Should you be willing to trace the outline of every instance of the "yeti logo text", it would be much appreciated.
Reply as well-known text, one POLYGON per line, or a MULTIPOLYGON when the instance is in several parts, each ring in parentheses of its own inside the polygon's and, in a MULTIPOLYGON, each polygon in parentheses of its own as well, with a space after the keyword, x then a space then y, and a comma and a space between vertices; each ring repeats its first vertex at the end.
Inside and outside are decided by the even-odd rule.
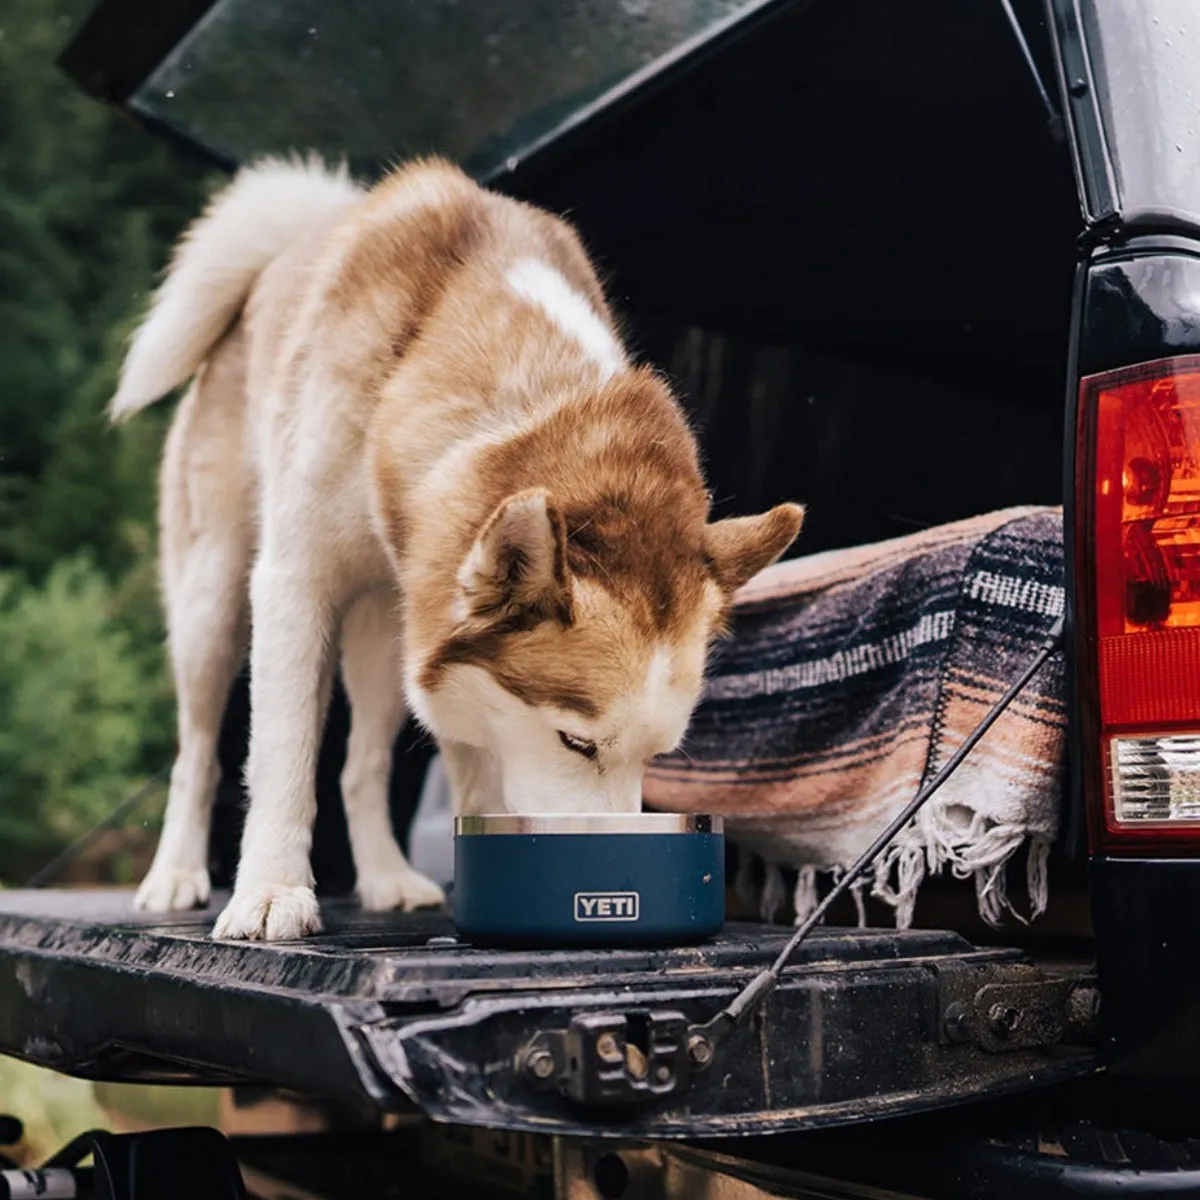
POLYGON ((592 893, 576 893, 574 897, 574 918, 576 922, 590 922, 603 921, 630 922, 637 921, 639 917, 639 896, 637 892, 596 892, 592 893))

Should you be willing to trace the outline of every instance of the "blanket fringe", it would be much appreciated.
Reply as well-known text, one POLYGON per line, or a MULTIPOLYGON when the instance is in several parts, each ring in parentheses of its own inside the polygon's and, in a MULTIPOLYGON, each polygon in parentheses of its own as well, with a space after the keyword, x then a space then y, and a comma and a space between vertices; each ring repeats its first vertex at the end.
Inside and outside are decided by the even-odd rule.
MULTIPOLYGON (((963 844, 960 832, 952 839, 940 836, 935 822, 917 820, 917 827, 910 827, 879 857, 870 875, 860 878, 851 888, 859 928, 867 926, 864 892, 869 883, 872 895, 893 909, 897 929, 908 929, 912 925, 918 893, 926 877, 949 869, 954 878, 974 881, 978 911, 983 921, 998 928, 1007 914, 1026 924, 1046 911, 1049 895, 1048 865, 1052 839, 1010 826, 996 826, 980 831, 980 837, 963 844), (1026 884, 1029 906, 1028 918, 1014 907, 1008 895, 1007 864, 1025 839, 1029 841, 1026 859, 1026 884)), ((734 887, 738 898, 748 910, 757 907, 763 921, 773 922, 788 899, 782 866, 762 860, 741 845, 734 887), (762 872, 761 889, 755 885, 759 868, 762 872)), ((820 877, 825 874, 835 885, 845 873, 845 865, 822 866, 810 863, 799 866, 792 898, 797 925, 812 915, 820 899, 820 877)))
POLYGON ((926 877, 926 849, 907 830, 908 836, 903 835, 891 844, 876 862, 871 895, 885 902, 894 910, 897 929, 906 929, 911 927, 918 890, 926 877))

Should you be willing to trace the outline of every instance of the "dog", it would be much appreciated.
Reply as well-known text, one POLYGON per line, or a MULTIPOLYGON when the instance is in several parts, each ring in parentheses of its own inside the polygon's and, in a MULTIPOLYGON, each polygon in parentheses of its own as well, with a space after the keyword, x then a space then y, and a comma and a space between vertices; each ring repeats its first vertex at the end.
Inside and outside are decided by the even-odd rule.
POLYGON ((178 746, 160 844, 134 903, 145 911, 184 909, 208 903, 207 839, 217 781, 217 739, 232 681, 249 654, 252 716, 245 780, 249 803, 235 888, 214 926, 214 938, 284 940, 320 931, 310 860, 317 757, 333 675, 339 664, 353 715, 341 785, 361 904, 371 911, 439 905, 442 891, 409 865, 390 828, 387 794, 393 742, 408 711, 436 738, 459 812, 639 811, 645 764, 679 744, 700 692, 709 644, 722 632, 735 590, 785 551, 799 533, 804 509, 787 503, 758 516, 713 521, 693 433, 664 380, 630 360, 580 237, 560 218, 481 188, 451 163, 429 159, 400 166, 370 190, 315 159, 265 159, 241 170, 182 237, 123 362, 109 416, 121 422, 188 382, 164 447, 159 497, 161 575, 178 709, 178 746))

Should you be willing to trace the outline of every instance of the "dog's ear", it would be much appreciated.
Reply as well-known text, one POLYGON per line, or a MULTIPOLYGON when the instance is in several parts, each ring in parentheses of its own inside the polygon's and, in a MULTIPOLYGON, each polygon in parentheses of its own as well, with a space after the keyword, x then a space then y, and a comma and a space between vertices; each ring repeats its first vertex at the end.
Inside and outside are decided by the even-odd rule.
POLYGON ((805 509, 797 504, 787 503, 755 516, 732 518, 710 523, 705 530, 706 551, 717 583, 725 593, 731 594, 784 553, 798 535, 803 521, 805 509))
POLYGON ((512 495, 500 503, 485 522, 457 576, 459 621, 487 625, 515 621, 525 624, 552 618, 567 626, 573 620, 571 584, 566 559, 566 530, 563 515, 546 489, 532 489, 512 495))

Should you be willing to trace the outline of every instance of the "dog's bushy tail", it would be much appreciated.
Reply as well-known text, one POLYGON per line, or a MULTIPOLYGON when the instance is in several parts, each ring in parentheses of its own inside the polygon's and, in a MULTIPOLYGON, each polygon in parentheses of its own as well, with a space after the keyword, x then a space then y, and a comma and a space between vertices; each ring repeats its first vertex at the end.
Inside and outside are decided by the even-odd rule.
POLYGON ((331 170, 315 157, 290 159, 268 158, 246 167, 212 201, 178 241, 162 285, 153 296, 149 310, 133 336, 121 370, 118 389, 107 410, 112 421, 120 421, 142 410, 190 379, 238 315, 260 273, 316 220, 332 215, 362 194, 344 169, 331 170))

